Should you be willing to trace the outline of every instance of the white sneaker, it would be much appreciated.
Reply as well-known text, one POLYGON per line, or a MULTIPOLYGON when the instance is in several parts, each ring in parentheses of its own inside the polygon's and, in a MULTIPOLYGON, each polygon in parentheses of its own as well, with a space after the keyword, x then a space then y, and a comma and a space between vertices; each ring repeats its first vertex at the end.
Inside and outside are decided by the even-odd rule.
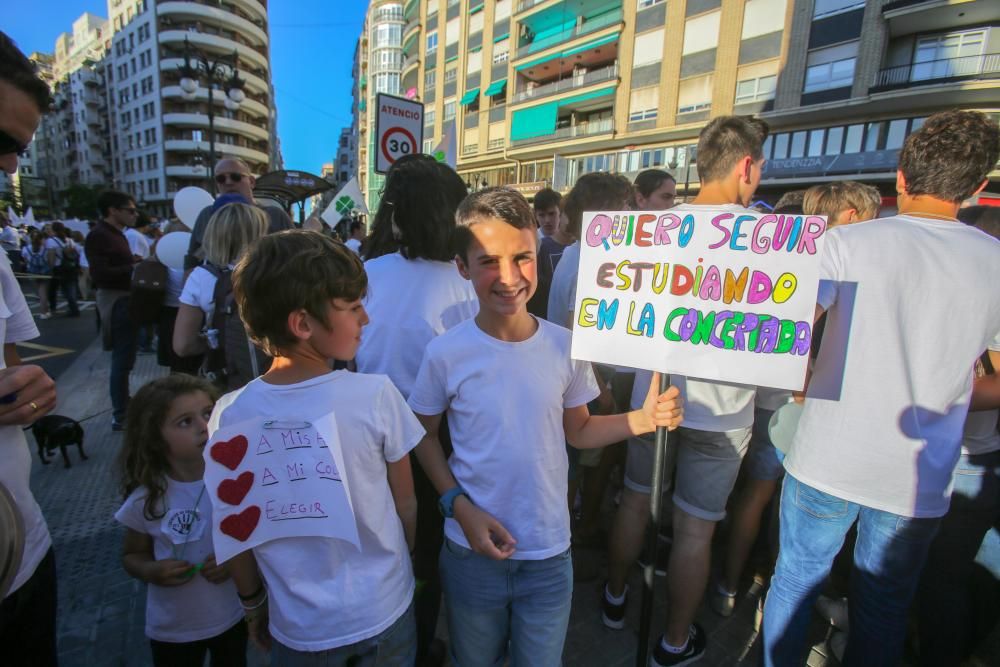
POLYGON ((834 627, 845 632, 849 631, 849 626, 848 601, 846 597, 836 599, 821 595, 817 600, 815 607, 817 612, 834 627))
POLYGON ((37 315, 37 318, 42 320, 46 320, 51 318, 52 317, 51 313, 42 313, 37 315))

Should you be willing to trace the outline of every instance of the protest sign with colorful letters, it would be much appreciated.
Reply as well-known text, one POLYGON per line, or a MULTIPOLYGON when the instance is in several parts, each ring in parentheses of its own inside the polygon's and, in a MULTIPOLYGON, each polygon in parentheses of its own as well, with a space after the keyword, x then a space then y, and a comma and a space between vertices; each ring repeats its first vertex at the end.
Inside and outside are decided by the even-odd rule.
POLYGON ((790 389, 802 389, 808 360, 819 277, 819 264, 827 223, 822 216, 744 213, 721 209, 584 213, 581 236, 581 254, 574 311, 572 356, 578 359, 674 373, 696 378, 790 389))
POLYGON ((214 433, 205 448, 205 483, 213 505, 213 536, 216 560, 221 563, 246 550, 272 540, 291 537, 322 537, 342 539, 359 546, 359 539, 335 420, 332 413, 312 421, 254 419, 220 429, 214 433))

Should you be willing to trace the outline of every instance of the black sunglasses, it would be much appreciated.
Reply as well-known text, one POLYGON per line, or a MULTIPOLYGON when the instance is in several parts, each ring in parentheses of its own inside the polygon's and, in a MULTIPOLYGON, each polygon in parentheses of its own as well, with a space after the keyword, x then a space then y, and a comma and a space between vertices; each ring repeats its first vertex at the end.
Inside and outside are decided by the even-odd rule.
POLYGON ((0 131, 0 155, 15 153, 20 157, 24 154, 28 147, 28 144, 22 144, 7 133, 1 130, 0 131))
POLYGON ((220 173, 215 176, 215 181, 219 184, 225 184, 229 180, 233 183, 238 183, 242 181, 244 174, 240 173, 220 173))

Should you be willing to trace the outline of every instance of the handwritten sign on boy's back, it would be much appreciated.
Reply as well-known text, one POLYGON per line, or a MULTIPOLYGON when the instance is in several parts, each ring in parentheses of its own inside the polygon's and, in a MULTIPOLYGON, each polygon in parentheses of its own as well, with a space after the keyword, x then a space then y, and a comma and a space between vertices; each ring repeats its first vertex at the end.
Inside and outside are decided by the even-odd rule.
POLYGON ((221 563, 246 550, 275 539, 312 536, 344 539, 358 546, 359 542, 356 523, 350 499, 336 423, 333 414, 309 421, 255 419, 218 430, 205 447, 205 485, 213 504, 213 536, 216 560, 221 563))
POLYGON ((583 214, 581 253, 574 313, 573 358, 674 373, 699 378, 791 389, 802 388, 809 352, 818 286, 820 256, 827 224, 824 216, 751 214, 722 209, 697 211, 603 212, 583 214))

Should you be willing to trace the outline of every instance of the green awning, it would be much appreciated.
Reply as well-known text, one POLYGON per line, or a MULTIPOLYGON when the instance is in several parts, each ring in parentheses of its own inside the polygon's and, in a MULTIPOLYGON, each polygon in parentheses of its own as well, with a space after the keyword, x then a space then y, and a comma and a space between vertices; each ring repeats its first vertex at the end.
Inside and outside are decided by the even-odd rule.
POLYGON ((508 38, 509 36, 509 32, 506 32, 498 36, 494 37, 494 43, 496 43, 503 40, 508 38))
POLYGON ((519 71, 529 69, 543 63, 575 54, 610 43, 618 41, 620 33, 613 34, 561 52, 556 53, 518 65, 514 68, 519 71))
POLYGON ((605 88, 572 97, 559 100, 555 103, 560 107, 593 99, 614 94, 615 90, 615 86, 611 86, 605 88))
POLYGON ((475 7, 471 7, 469 11, 470 15, 478 12, 483 10, 484 8, 484 4, 486 3, 482 3, 475 7))
POLYGON ((506 78, 500 80, 492 82, 485 92, 483 96, 490 97, 501 93, 506 86, 507 82, 506 78))
POLYGON ((559 104, 555 102, 544 104, 512 112, 511 139, 515 141, 525 139, 552 134, 555 131, 559 104))
POLYGON ((460 101, 460 105, 466 106, 471 104, 476 101, 479 95, 480 90, 481 89, 477 87, 469 90, 464 94, 460 101))

